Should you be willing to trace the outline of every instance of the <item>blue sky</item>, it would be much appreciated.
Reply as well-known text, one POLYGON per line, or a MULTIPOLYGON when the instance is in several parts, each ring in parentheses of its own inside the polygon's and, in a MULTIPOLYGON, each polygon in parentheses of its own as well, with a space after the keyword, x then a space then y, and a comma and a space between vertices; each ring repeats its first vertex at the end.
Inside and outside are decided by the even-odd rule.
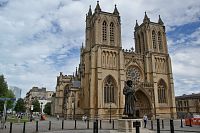
MULTIPOLYGON (((26 92, 34 86, 45 87, 50 90, 55 90, 56 82, 56 77, 61 71, 65 74, 72 74, 75 70, 79 63, 79 51, 83 41, 85 43, 85 15, 88 10, 90 4, 93 11, 96 5, 96 1, 92 0, 0 0, 0 69, 0 74, 4 74, 9 85, 22 88, 22 96, 25 96, 26 92)), ((160 15, 166 27, 167 33, 167 38, 169 51, 172 61, 175 90, 175 94, 178 95, 196 93, 200 93, 200 62, 198 58, 200 50, 200 3, 195 0, 169 0, 165 1, 161 0, 109 0, 100 0, 101 10, 109 12, 113 12, 115 3, 116 4, 121 16, 122 36, 122 45, 124 49, 130 49, 133 45, 133 31, 136 19, 140 24, 143 19, 145 10, 151 21, 158 22, 158 15, 160 15)))

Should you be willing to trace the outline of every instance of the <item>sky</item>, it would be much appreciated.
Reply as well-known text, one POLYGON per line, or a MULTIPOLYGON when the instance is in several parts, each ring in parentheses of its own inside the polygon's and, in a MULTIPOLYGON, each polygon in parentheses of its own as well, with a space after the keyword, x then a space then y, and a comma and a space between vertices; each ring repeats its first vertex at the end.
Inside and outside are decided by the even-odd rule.
MULTIPOLYGON (((80 59, 80 47, 85 41, 85 17, 90 4, 93 12, 97 2, 96 0, 0 0, 0 74, 3 74, 9 86, 16 86, 22 89, 22 97, 34 86, 45 87, 49 90, 55 91, 56 79, 60 72, 72 75, 79 63, 80 59)), ((195 0, 125 0, 99 0, 100 5, 102 10, 108 12, 113 12, 115 3, 116 4, 121 17, 122 39, 122 47, 125 49, 129 49, 134 46, 134 42, 133 37, 135 21, 137 20, 140 25, 143 20, 145 10, 151 21, 156 22, 158 21, 158 17, 160 14, 166 28, 167 40, 169 51, 172 61, 172 65, 174 82, 175 94, 176 96, 184 94, 200 93, 200 63, 199 59, 200 47, 200 3, 195 0)))

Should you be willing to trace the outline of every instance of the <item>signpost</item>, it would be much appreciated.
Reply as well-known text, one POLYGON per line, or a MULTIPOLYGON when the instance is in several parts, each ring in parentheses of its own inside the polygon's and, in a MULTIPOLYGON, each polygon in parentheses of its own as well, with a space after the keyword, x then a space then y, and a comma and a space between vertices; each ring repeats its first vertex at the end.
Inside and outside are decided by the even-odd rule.
POLYGON ((5 126, 6 121, 6 117, 7 109, 6 110, 7 105, 7 101, 14 101, 17 99, 15 98, 0 98, 0 101, 5 101, 4 104, 4 108, 3 112, 2 123, 1 128, 3 129, 5 126))

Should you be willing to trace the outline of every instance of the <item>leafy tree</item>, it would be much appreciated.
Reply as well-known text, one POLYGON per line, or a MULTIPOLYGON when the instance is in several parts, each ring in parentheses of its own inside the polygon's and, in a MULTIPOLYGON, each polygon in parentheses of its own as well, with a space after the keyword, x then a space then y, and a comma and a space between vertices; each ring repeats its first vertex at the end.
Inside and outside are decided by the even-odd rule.
POLYGON ((50 102, 46 104, 44 109, 44 113, 49 114, 47 115, 51 115, 51 103, 50 102))
MULTIPOLYGON (((14 98, 15 97, 12 91, 8 89, 8 86, 6 81, 5 80, 4 76, 2 75, 0 75, 0 98, 14 98)), ((9 109, 13 107, 13 105, 14 101, 8 101, 7 104, 7 109, 9 109)), ((0 101, 0 111, 3 111, 4 106, 4 102, 6 101, 0 101)))
POLYGON ((5 96, 7 92, 8 88, 7 84, 3 75, 0 75, 0 97, 5 97, 5 96))
POLYGON ((40 112, 40 104, 38 100, 34 100, 32 103, 33 107, 33 112, 40 112))
POLYGON ((20 97, 17 101, 17 102, 14 109, 17 113, 20 112, 25 112, 26 110, 25 103, 23 99, 21 98, 20 97))
MULTIPOLYGON (((14 98, 15 97, 14 93, 10 90, 7 90, 7 92, 6 97, 9 98, 14 98)), ((11 100, 7 101, 7 109, 9 109, 13 108, 14 102, 15 101, 9 101, 11 100)))

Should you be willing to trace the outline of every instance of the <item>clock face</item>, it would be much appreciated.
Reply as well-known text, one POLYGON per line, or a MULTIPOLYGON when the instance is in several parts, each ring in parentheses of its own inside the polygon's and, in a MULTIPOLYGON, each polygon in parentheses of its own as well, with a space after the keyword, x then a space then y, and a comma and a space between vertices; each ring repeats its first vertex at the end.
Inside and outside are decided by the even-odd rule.
POLYGON ((140 72, 138 68, 134 67, 130 67, 129 69, 128 67, 127 74, 127 80, 138 81, 140 80, 140 72))

